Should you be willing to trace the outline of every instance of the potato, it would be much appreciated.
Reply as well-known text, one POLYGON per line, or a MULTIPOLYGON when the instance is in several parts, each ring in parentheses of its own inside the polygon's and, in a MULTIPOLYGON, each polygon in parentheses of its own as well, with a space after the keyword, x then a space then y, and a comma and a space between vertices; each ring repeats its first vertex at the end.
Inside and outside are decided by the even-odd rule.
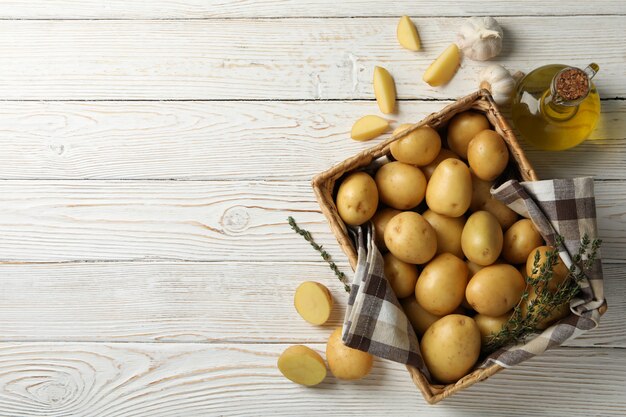
POLYGON ((487 181, 495 180, 505 169, 509 160, 509 151, 502 137, 496 132, 487 128, 475 135, 468 145, 467 155, 469 164, 475 174, 480 178, 487 181))
POLYGON ((461 239, 461 243, 463 252, 468 259, 476 264, 484 266, 493 264, 497 259, 502 251, 503 241, 503 234, 500 225, 495 217, 490 213, 486 211, 477 211, 468 218, 463 229, 461 239))
MULTIPOLYGON (((535 279, 539 277, 541 273, 540 272, 547 259, 546 252, 556 250, 550 246, 541 246, 534 249, 529 255, 526 262, 525 271, 528 277, 535 279), (533 275, 533 269, 536 252, 539 252, 540 257, 537 266, 537 273, 533 275)), ((548 284, 548 288, 552 293, 556 292, 558 288, 568 277, 569 273, 569 269, 564 264, 560 257, 552 269, 552 276, 548 284)))
MULTIPOLYGON (((547 328, 555 322, 569 315, 570 311, 569 302, 566 302, 552 309, 545 318, 539 319, 536 325, 536 329, 543 330, 547 328)), ((526 318, 529 313, 529 305, 537 300, 537 294, 533 287, 529 286, 528 291, 528 297, 524 300, 522 300, 521 309, 522 317, 526 318)), ((540 307, 538 304, 533 307, 533 314, 538 314, 540 307)))
POLYGON ((391 207, 401 210, 407 210, 416 207, 423 200, 426 188, 426 180, 420 169, 414 166, 395 161, 381 166, 375 174, 375 180, 381 201, 391 207))
POLYGON ((384 242, 384 231, 390 219, 401 212, 401 211, 391 208, 386 208, 386 207, 378 210, 372 219, 374 225, 375 237, 375 242, 378 248, 381 253, 388 251, 388 250, 384 242))
MULTIPOLYGON (((409 164, 420 166, 424 166, 429 164, 436 158, 440 151, 441 147, 441 140, 438 132, 429 126, 425 125, 417 128, 405 136, 391 143, 390 148, 391 153, 396 160, 409 164)), ((413 126, 409 124, 403 124, 394 130, 393 134, 395 135, 413 126)))
POLYGON ((399 259, 405 262, 413 264, 423 264, 429 261, 435 255, 437 247, 436 233, 432 227, 420 214, 413 212, 403 212, 393 217, 386 226, 384 238, 385 243, 391 253, 399 259))
POLYGON ((373 79, 374 94, 380 111, 385 114, 394 113, 396 102, 396 90, 394 80, 388 71, 384 68, 376 66, 374 70, 373 79))
POLYGON ((456 159, 460 159, 460 157, 450 150, 445 148, 441 148, 439 153, 436 157, 432 162, 425 166, 421 167, 422 172, 423 172, 427 180, 431 180, 430 179, 434 171, 439 165, 443 161, 450 158, 456 159))
POLYGON ((464 376, 470 371, 478 359, 481 345, 481 335, 478 327, 472 318, 457 314, 452 314, 442 318, 431 325, 425 332, 420 344, 423 359, 432 376, 437 380, 443 383, 452 383, 464 376))
POLYGON ((397 26, 397 39, 401 46, 409 50, 416 51, 420 50, 421 45, 419 36, 417 30, 415 26, 408 16, 402 16, 397 26))
POLYGON ((503 230, 508 229, 518 218, 518 214, 503 203, 492 196, 490 190, 493 184, 493 182, 480 179, 474 174, 472 174, 472 199, 470 205, 470 210, 474 212, 475 211, 485 210, 494 215, 500 224, 503 230))
POLYGON ((398 298, 402 298, 407 297, 413 294, 418 276, 418 271, 416 266, 402 261, 397 258, 391 253, 387 253, 384 257, 384 273, 394 292, 398 298))
POLYGON ((367 115, 357 120, 354 124, 351 131, 351 138, 358 141, 366 141, 375 138, 385 132, 386 132, 389 127, 389 123, 387 120, 375 115, 367 115))
POLYGON ((278 368, 283 375, 290 380, 296 383, 307 386, 313 386, 322 382, 325 378, 327 373, 326 366, 322 357, 315 351, 303 345, 295 345, 288 348, 279 356, 277 364, 278 368))
POLYGON ((311 281, 306 281, 299 285, 295 292, 294 301, 294 305, 297 311, 304 320, 315 325, 323 325, 328 319, 332 310, 333 300, 329 290, 322 284, 311 281))
POLYGON ((423 335, 430 325, 441 318, 442 316, 435 315, 429 312, 419 305, 414 295, 400 300, 400 302, 407 317, 418 335, 423 335))
POLYGON ((375 213, 378 205, 378 191, 374 179, 365 172, 356 172, 345 178, 339 187, 337 194, 336 203, 339 215, 346 224, 353 225, 360 225, 370 220, 375 213))
POLYGON ((481 314, 494 317, 500 316, 506 313, 514 307, 520 300, 525 289, 526 285, 524 278, 516 268, 507 264, 498 264, 485 267, 476 273, 469 282, 466 289, 466 298, 474 310, 481 314))
POLYGON ((469 169, 462 161, 455 159, 446 159, 440 163, 433 173, 427 185, 426 192, 426 202, 430 209, 440 214, 452 217, 458 217, 464 214, 469 207, 472 195, 471 188, 471 177, 469 169))
POLYGON ((464 256, 461 246, 461 237, 465 221, 465 217, 450 217, 439 214, 429 209, 421 215, 426 219, 433 228, 437 236, 437 254, 445 253, 448 252, 462 259, 464 256))
POLYGON ((474 137, 475 135, 484 130, 491 128, 488 120, 482 113, 467 111, 456 115, 451 120, 448 126, 447 140, 449 148, 464 159, 467 159, 467 151, 469 143, 474 137))
POLYGON ((505 232, 502 253, 504 259, 509 263, 516 264, 527 262, 528 257, 533 249, 544 244, 544 240, 538 232, 530 219, 521 219, 515 223, 505 232))
POLYGON ((373 356, 369 353, 348 347, 342 341, 342 328, 337 328, 331 335, 327 343, 326 350, 326 356, 330 370, 336 378, 344 380, 354 380, 362 378, 369 374, 373 365, 373 356))
POLYGON ((508 322, 511 316, 512 312, 508 312, 500 316, 493 317, 481 314, 476 314, 473 318, 477 325, 481 334, 481 341, 483 346, 486 346, 490 339, 490 336, 497 334, 508 322))
POLYGON ((428 67, 423 76, 423 80, 431 86, 440 86, 449 82, 457 71, 460 63, 460 51, 457 45, 454 43, 447 47, 440 56, 428 67))
POLYGON ((449 253, 444 253, 437 256, 424 267, 418 278, 415 288, 415 293, 418 303, 425 309, 432 314, 442 316, 451 313, 460 306, 464 298, 468 274, 468 268, 464 261, 449 253))

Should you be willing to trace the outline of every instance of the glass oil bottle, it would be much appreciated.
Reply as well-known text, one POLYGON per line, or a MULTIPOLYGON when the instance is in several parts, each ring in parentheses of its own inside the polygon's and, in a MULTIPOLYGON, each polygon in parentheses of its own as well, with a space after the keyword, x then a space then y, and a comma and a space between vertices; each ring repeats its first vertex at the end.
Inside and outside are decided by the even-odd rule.
POLYGON ((563 65, 549 65, 538 68, 529 73, 518 82, 512 104, 512 117, 514 124, 525 140, 544 150, 563 150, 576 146, 587 138, 598 122, 600 115, 600 96, 591 80, 600 68, 593 63, 583 70, 563 65))

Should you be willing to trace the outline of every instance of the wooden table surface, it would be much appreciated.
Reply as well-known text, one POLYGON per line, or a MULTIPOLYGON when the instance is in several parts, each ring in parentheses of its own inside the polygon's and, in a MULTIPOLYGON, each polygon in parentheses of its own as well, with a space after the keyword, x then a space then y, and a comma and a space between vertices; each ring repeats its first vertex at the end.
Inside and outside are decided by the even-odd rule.
POLYGON ((412 1, 334 0, 215 0, 37 0, 29 1, 0 1, 0 416, 87 416, 324 415, 515 416, 622 416, 626 414, 626 139, 625 2, 608 0, 565 2, 412 1), (329 377, 315 389, 301 388, 282 377, 275 366, 278 354, 289 345, 303 343, 321 352, 331 329, 341 324, 346 298, 335 278, 309 245, 291 231, 285 220, 290 214, 332 253, 344 271, 350 270, 315 201, 309 182, 313 175, 373 144, 352 142, 347 135, 355 118, 377 112, 371 82, 374 65, 384 65, 395 77, 400 101, 397 122, 413 122, 476 89, 476 76, 483 63, 466 60, 450 85, 433 89, 420 80, 425 67, 454 39, 457 27, 469 15, 493 15, 505 29, 504 51, 495 61, 522 72, 550 62, 584 66, 594 60, 602 68, 596 80, 602 99, 602 120, 589 141, 571 151, 546 153, 524 145, 541 178, 594 175, 609 308, 599 328, 556 350, 504 372, 437 405, 427 406, 403 366, 378 359, 370 376, 358 382, 341 382, 329 377), (318 280, 331 288, 337 307, 328 326, 312 327, 299 318, 292 305, 293 291, 302 280, 318 280), (400 48, 394 35, 398 17, 412 15, 422 37, 423 51, 411 52, 400 48))

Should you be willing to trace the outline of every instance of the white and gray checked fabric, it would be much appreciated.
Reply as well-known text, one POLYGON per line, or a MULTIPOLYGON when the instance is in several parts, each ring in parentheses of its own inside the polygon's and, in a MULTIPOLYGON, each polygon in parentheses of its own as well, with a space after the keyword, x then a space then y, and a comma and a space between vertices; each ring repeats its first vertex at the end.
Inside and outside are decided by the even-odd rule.
MULTIPOLYGON (((428 376, 428 372, 422 360, 417 337, 383 273, 383 258, 374 243, 373 229, 370 223, 350 232, 358 249, 358 261, 344 322, 343 341, 348 346, 368 352, 376 356, 416 367, 428 376)), ((521 215, 531 219, 548 244, 554 244, 557 233, 564 238, 564 247, 559 248, 562 260, 568 268, 572 263, 572 254, 577 253, 582 235, 586 234, 592 239, 597 238, 595 203, 592 178, 578 178, 528 182, 509 181, 492 191, 492 195, 506 204, 521 215)), ((599 308, 605 304, 601 263, 599 257, 593 269, 585 272, 587 277, 581 284, 581 294, 569 304, 573 314, 551 326, 526 343, 501 349, 484 360, 481 366, 487 366, 493 362, 505 367, 510 367, 578 336, 585 331, 597 327, 600 317, 599 308)))

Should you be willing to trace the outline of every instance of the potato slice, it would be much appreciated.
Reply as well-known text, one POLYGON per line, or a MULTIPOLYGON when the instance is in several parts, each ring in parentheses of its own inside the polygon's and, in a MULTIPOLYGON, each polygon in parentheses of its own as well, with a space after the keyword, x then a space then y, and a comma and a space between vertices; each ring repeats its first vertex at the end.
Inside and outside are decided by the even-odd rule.
POLYGON ((376 100, 381 112, 386 114, 393 113, 395 109, 396 97, 396 90, 394 80, 388 71, 384 68, 376 66, 374 70, 373 83, 376 100))
POLYGON ((299 285, 295 293, 294 300, 294 304, 297 311, 304 320, 315 325, 323 325, 328 319, 332 309, 333 301, 329 290, 323 285, 319 283, 311 281, 306 281, 299 285))
POLYGON ((280 356, 277 363, 278 368, 284 376, 295 383, 307 386, 313 386, 319 384, 325 379, 327 372, 326 366, 323 359, 318 353, 307 347, 302 345, 295 345, 286 349, 280 356))
POLYGON ((423 80, 431 86, 440 86, 446 84, 452 79, 458 68, 460 63, 460 52, 458 46, 453 43, 428 67, 423 76, 423 80))
POLYGON ((402 16, 398 24, 397 29, 397 38, 400 45, 409 50, 416 51, 420 50, 421 47, 420 40, 417 30, 415 26, 408 16, 402 16))
POLYGON ((389 123, 387 120, 375 115, 367 115, 356 121, 353 126, 351 132, 351 138, 358 141, 365 141, 370 140, 384 133, 389 127, 389 123))

